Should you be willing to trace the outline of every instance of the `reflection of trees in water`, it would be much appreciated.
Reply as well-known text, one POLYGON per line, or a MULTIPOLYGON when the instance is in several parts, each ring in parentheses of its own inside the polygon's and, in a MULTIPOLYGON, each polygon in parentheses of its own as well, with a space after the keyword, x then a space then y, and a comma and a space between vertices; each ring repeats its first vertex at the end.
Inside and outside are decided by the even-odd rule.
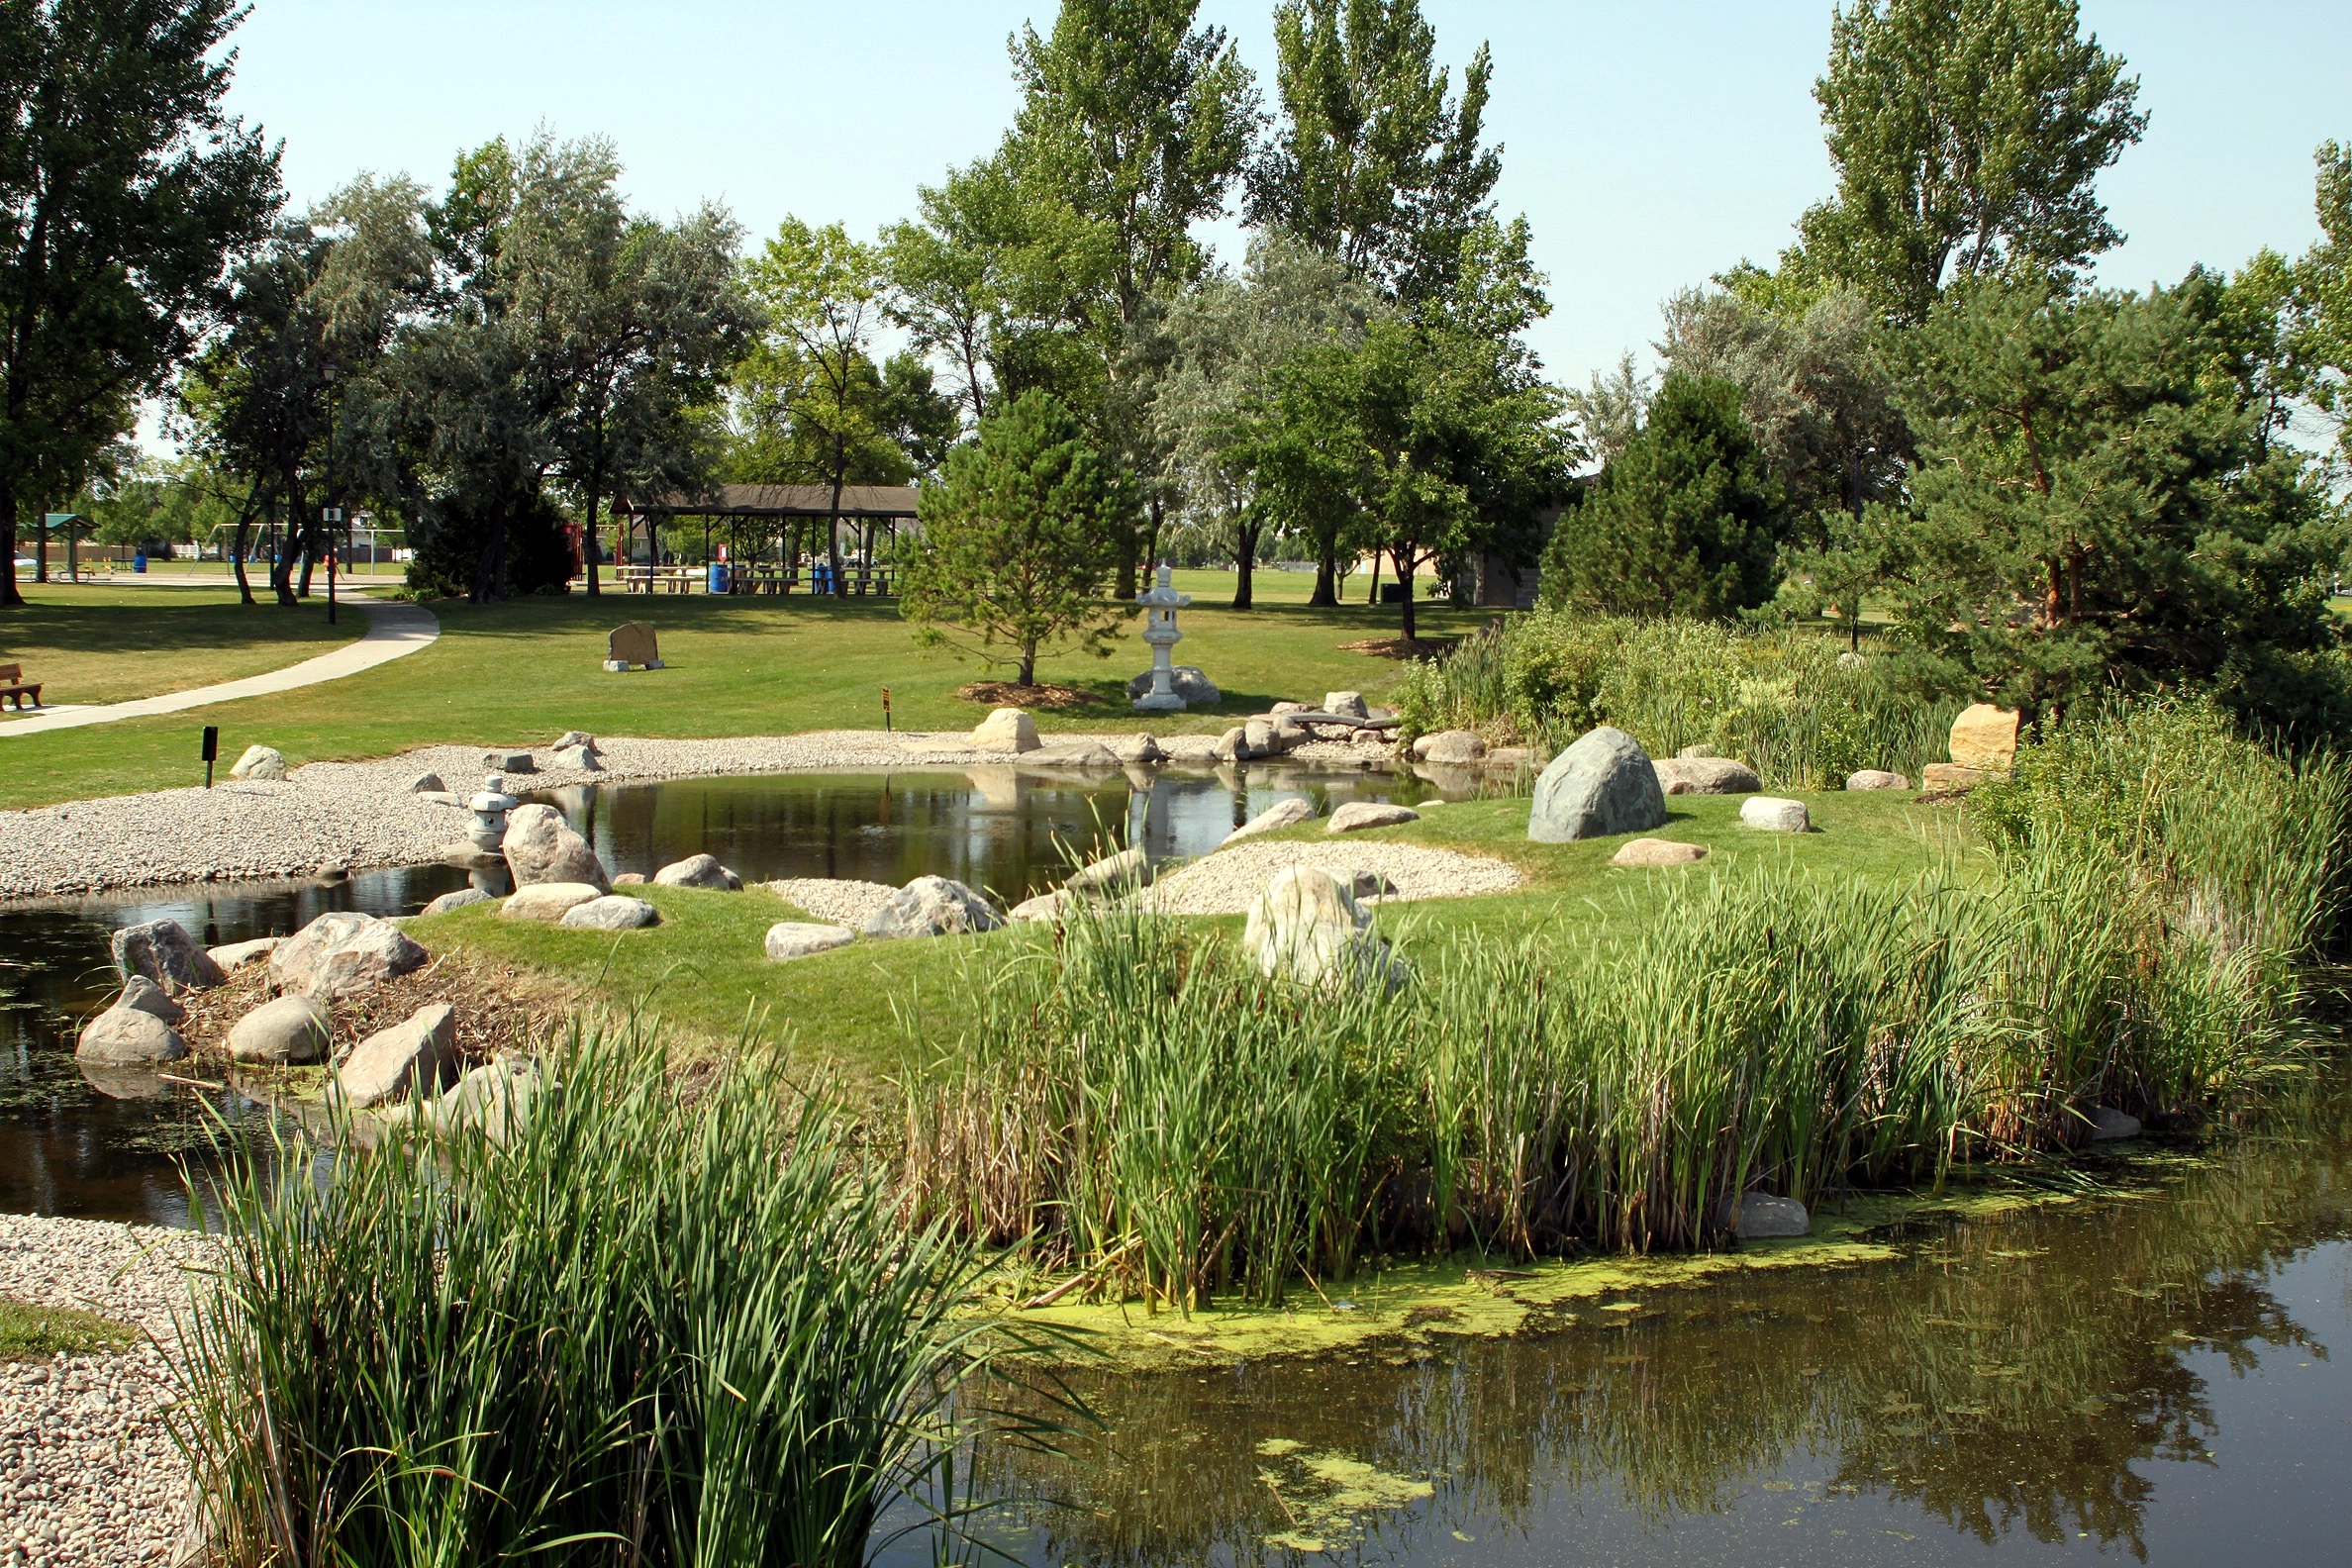
POLYGON ((1554 1506, 1617 1507, 1652 1524, 1725 1510, 1777 1468, 1813 1461, 1830 1473, 1830 1488, 1907 1504, 1986 1543, 2016 1530, 2050 1542, 2082 1532, 2144 1555, 2143 1517, 2154 1486, 2134 1469, 2154 1459, 2199 1460, 2217 1433, 2204 1381, 2181 1360, 2187 1350, 2216 1351, 2242 1372, 2265 1346, 2324 1351, 2268 1288, 2266 1274, 2306 1246, 2348 1234, 2340 1193, 2352 1171, 2337 1106, 2326 1137, 2283 1133, 2232 1146, 2218 1165, 2180 1171, 2140 1196, 2010 1214, 1926 1231, 1903 1263, 1731 1279, 1709 1288, 1635 1291, 1639 1313, 1604 1314, 1588 1303, 1562 1331, 1511 1340, 1366 1346, 1351 1367, 1321 1361, 1077 1380, 1113 1432, 1070 1445, 1073 1464, 984 1449, 977 1459, 985 1491, 1065 1506, 1022 1511, 1045 1540, 1045 1560, 1144 1564, 1261 1556, 1260 1538, 1292 1524, 1264 1474, 1295 1490, 1298 1478, 1257 1446, 1277 1437, 1437 1484, 1430 1503, 1364 1516, 1363 1555, 1406 1554, 1454 1528, 1531 1532, 1554 1506))

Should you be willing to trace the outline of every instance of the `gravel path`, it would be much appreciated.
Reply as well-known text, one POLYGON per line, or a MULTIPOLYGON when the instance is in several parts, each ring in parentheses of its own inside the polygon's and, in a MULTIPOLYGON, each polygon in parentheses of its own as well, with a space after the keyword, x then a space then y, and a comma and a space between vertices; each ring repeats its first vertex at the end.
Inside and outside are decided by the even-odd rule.
MULTIPOLYGON (((0 813, 0 899, 84 893, 167 882, 312 875, 326 870, 428 862, 462 835, 471 816, 460 807, 421 799, 407 788, 420 773, 436 772, 453 792, 472 794, 486 773, 481 747, 433 746, 370 762, 311 762, 281 781, 223 780, 208 792, 200 786, 0 813)), ((959 767, 1006 763, 1008 756, 971 749, 963 733, 935 735, 830 731, 793 736, 698 740, 599 739, 603 770, 588 773, 555 765, 552 748, 536 749, 537 773, 514 775, 510 784, 534 791, 597 782, 777 771, 876 770, 924 765, 959 767)))
MULTIPOLYGON (((421 798, 408 785, 430 771, 460 796, 473 794, 487 771, 483 748, 443 744, 365 762, 310 762, 282 781, 221 780, 209 791, 197 786, 0 813, 0 899, 84 894, 162 883, 316 875, 326 871, 430 862, 460 837, 471 817, 462 807, 421 798)), ((509 790, 545 791, 589 783, 786 771, 876 771, 914 767, 1004 767, 1016 758, 970 747, 966 732, 929 734, 846 731, 784 736, 681 740, 599 738, 602 769, 590 772, 558 766, 551 746, 534 749, 537 772, 512 776, 509 790)), ((1389 751, 1378 744, 1325 741, 1303 745, 1286 759, 1292 763, 1338 767, 1385 765, 1389 751)), ((1163 738, 1178 766, 1209 766, 1214 735, 1163 738)), ((1051 766, 1031 752, 1018 760, 1023 767, 1051 766)))
POLYGON ((784 900, 819 921, 859 929, 897 889, 886 885, 850 879, 796 878, 775 880, 762 884, 784 900))
POLYGON ((1269 878, 1294 865, 1314 865, 1344 872, 1369 871, 1385 877, 1396 889, 1383 903, 1507 892, 1523 881, 1519 872, 1503 861, 1425 846, 1376 841, 1243 843, 1216 852, 1154 883, 1143 896, 1155 907, 1169 913, 1195 915, 1243 913, 1269 878))
POLYGON ((210 1243, 186 1231, 34 1216, 0 1215, 0 1294, 35 1305, 75 1308, 139 1325, 156 1338, 125 1352, 0 1364, 0 1565, 85 1565, 165 1561, 185 1523, 186 1474, 161 1418, 171 1390, 159 1340, 169 1342, 173 1309, 186 1303, 187 1267, 202 1265, 210 1243))

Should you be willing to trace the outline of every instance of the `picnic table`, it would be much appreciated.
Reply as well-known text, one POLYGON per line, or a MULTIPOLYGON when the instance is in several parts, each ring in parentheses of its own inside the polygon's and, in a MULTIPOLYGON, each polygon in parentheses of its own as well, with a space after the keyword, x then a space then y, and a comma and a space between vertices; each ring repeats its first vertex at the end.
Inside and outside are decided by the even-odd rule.
POLYGON ((625 591, 650 593, 660 591, 675 593, 691 592, 698 581, 707 583, 707 572, 701 569, 689 567, 621 566, 616 568, 616 576, 625 591))

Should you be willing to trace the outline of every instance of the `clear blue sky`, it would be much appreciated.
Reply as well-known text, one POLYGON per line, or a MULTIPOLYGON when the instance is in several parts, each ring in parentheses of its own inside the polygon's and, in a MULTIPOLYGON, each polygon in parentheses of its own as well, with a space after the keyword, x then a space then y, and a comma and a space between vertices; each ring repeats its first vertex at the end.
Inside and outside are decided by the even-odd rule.
MULTIPOLYGON (((720 198, 758 240, 788 213, 866 234, 913 211, 915 186, 993 148, 1015 106, 1005 38, 1028 17, 1049 27, 1053 0, 687 0, 627 4, 604 0, 256 0, 242 34, 233 109, 284 141, 286 183, 300 204, 364 168, 441 181, 456 148, 545 126, 561 137, 600 132, 616 142, 634 203, 664 215, 720 198)), ((1500 206, 1528 215, 1556 308, 1535 339, 1552 376, 1575 383, 1655 336, 1659 299, 1747 255, 1768 260, 1803 208, 1831 187, 1811 86, 1826 55, 1829 1, 1642 5, 1582 0, 1423 0, 1444 57, 1457 66, 1484 39, 1497 60, 1489 133, 1506 147, 1500 206)), ((2324 139, 2352 140, 2352 4, 2113 0, 2083 5, 2087 25, 2140 76, 2149 132, 2101 186, 2127 243, 2103 260, 2102 280, 2127 286, 2177 278, 2196 260, 2233 268, 2262 245, 2296 254, 2313 240, 2311 149, 2324 139)), ((1270 0, 1203 0, 1202 19, 1228 28, 1271 101, 1270 0)), ((1214 232, 1223 251, 1237 251, 1237 228, 1214 232)))

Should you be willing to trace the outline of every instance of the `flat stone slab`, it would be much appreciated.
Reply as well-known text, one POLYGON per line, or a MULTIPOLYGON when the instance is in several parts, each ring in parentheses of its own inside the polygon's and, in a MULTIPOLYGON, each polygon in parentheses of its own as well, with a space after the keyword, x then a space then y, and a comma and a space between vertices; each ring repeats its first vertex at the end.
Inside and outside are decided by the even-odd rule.
POLYGON ((534 920, 549 923, 558 922, 573 908, 604 896, 603 891, 591 884, 571 882, 548 882, 523 886, 506 899, 499 912, 499 919, 534 920))
POLYGON ((1410 808, 1399 805, 1368 802, 1349 802, 1334 809, 1325 831, 1334 834, 1398 825, 1419 820, 1419 813, 1410 808))
POLYGON ((1645 837, 1628 841, 1613 855, 1610 864, 1621 867, 1646 867, 1694 864, 1707 857, 1709 850, 1704 845, 1645 837))
POLYGON ((770 927, 764 937, 765 956, 774 961, 788 961, 848 945, 856 939, 856 932, 844 927, 821 923, 799 922, 781 922, 770 927))

